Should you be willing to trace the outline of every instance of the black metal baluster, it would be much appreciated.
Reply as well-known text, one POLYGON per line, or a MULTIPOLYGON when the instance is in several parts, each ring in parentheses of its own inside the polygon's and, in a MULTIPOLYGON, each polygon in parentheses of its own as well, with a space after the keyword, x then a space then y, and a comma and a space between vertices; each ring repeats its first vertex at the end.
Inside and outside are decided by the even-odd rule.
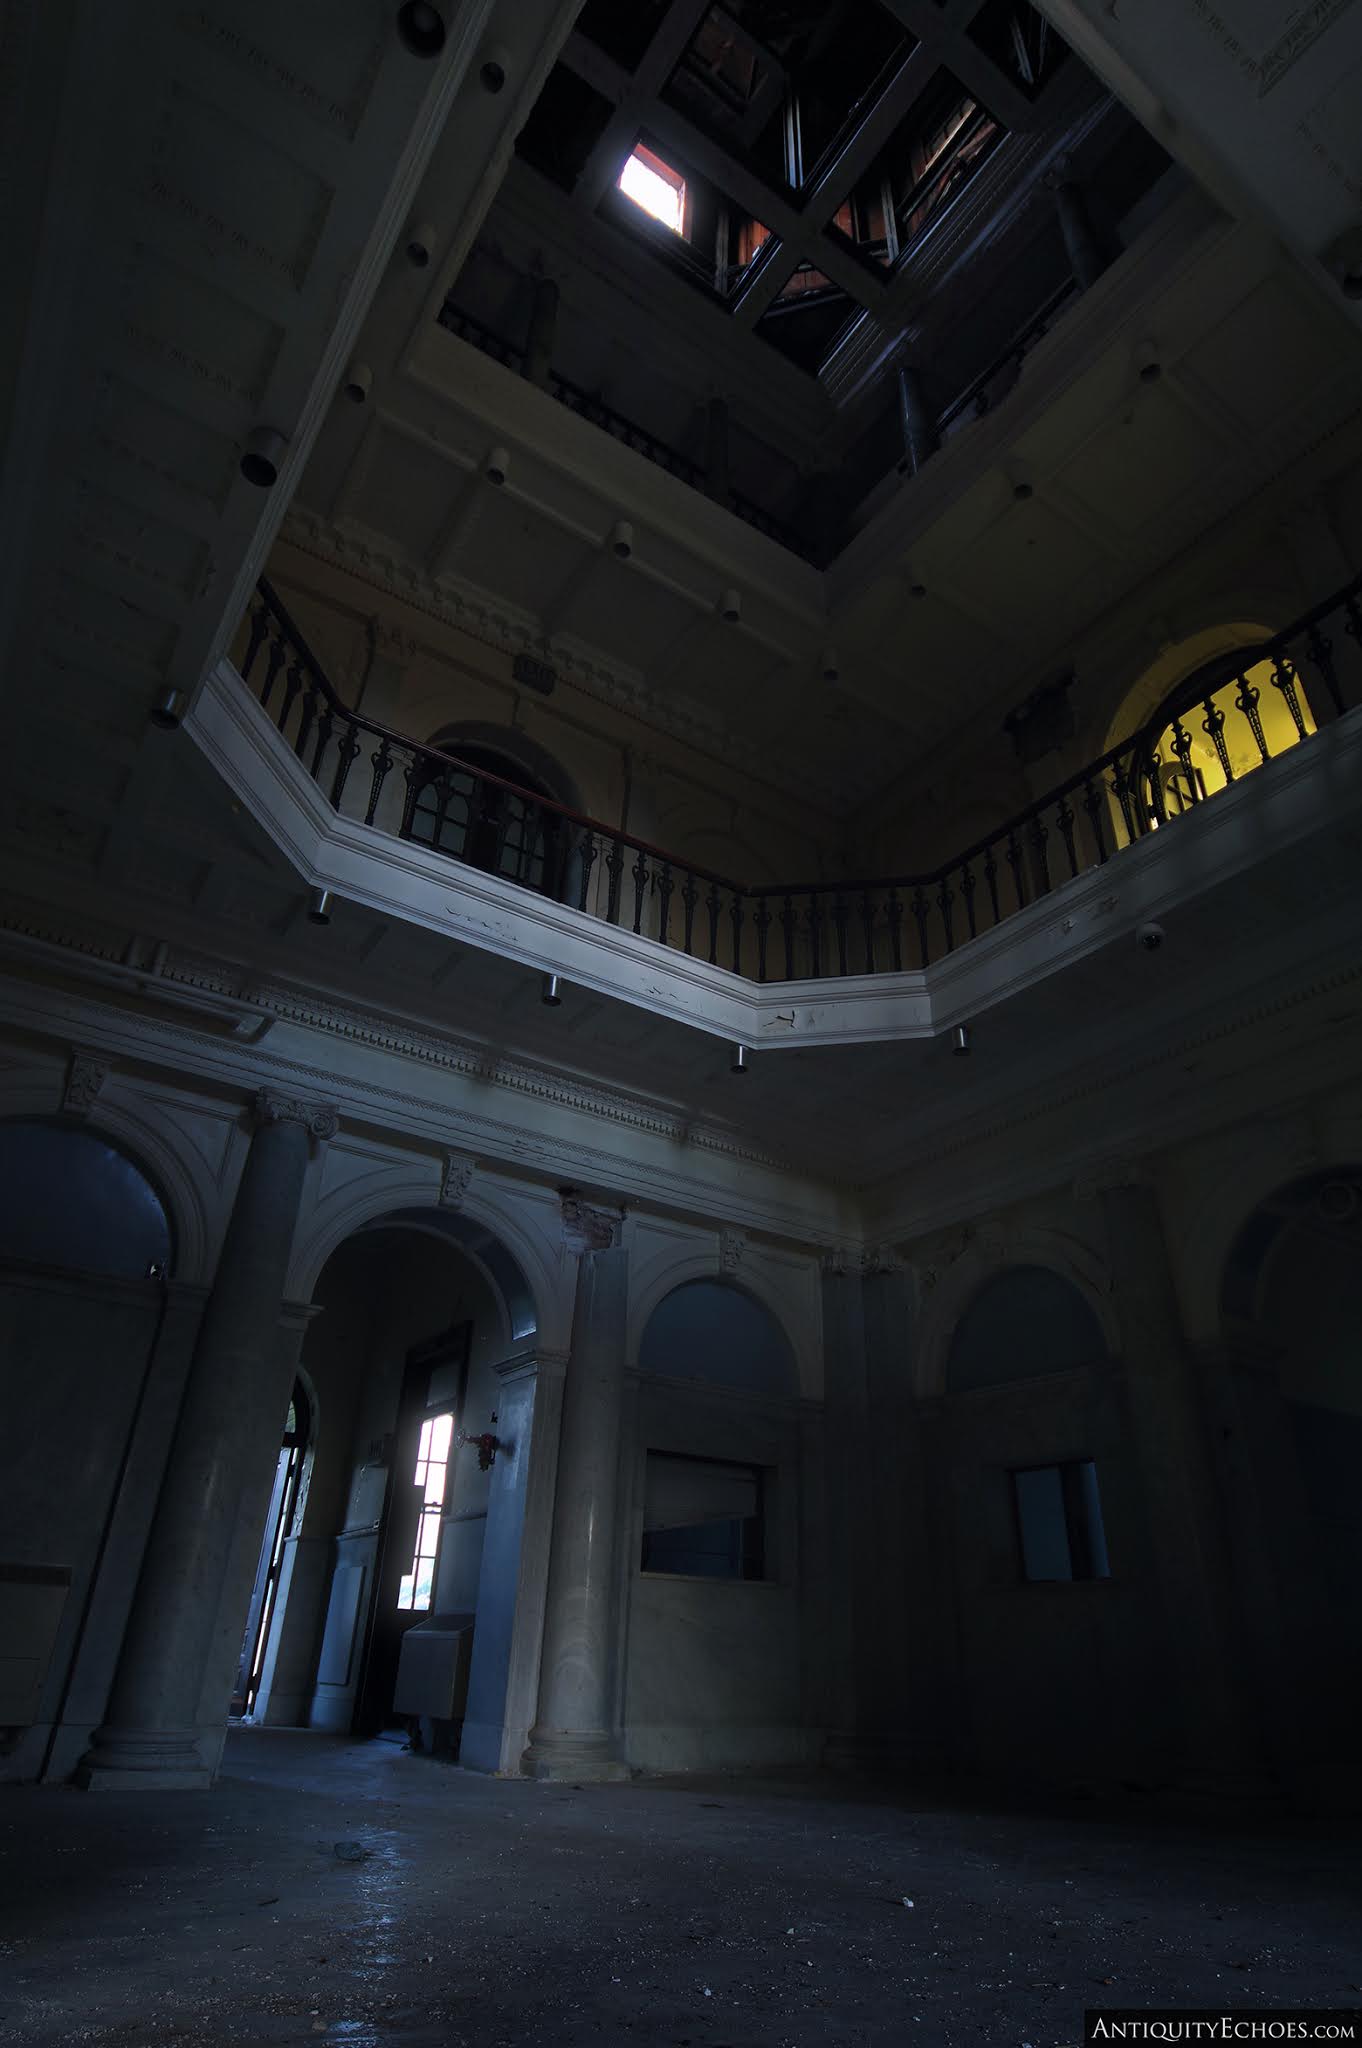
POLYGON ((1033 820, 1030 836, 1032 847, 1035 855, 1039 878, 1039 888, 1041 893, 1048 892, 1051 886, 1047 851, 1048 829, 1044 824, 1041 814, 1037 812, 1033 820))
POLYGON ((613 925, 617 925, 619 920, 621 885, 624 866, 624 856, 622 842, 616 837, 612 837, 606 863, 609 879, 606 918, 613 925))
POLYGON ((767 962, 768 934, 772 919, 767 897, 763 894, 757 897, 757 909, 754 915, 754 923, 757 934, 758 956, 758 982, 765 982, 767 978, 767 962))
POLYGON ((1017 840, 1014 828, 1009 827, 1006 858, 1012 869, 1014 889, 1018 909, 1026 907, 1028 900, 1023 869, 1023 855, 1017 840))
POLYGON ((1264 735, 1260 707, 1260 691, 1246 673, 1240 677, 1240 688, 1235 700, 1236 707, 1242 712, 1249 724, 1263 764, 1267 763, 1271 757, 1264 735))
POLYGON ((278 672, 287 656, 287 646, 282 630, 278 630, 270 643, 269 655, 260 691, 260 701, 263 708, 268 709, 270 699, 278 672))
POLYGON ((689 956, 693 951, 693 938, 695 911, 699 900, 699 894, 694 873, 688 869, 682 891, 682 900, 684 911, 684 931, 683 944, 685 953, 689 956))
POLYGON ((1108 856, 1103 815, 1105 800, 1101 786, 1095 785, 1090 774, 1084 778, 1084 807, 1088 815, 1097 853, 1098 864, 1105 864, 1108 856))
POLYGON ((779 916, 783 930, 785 958, 785 979, 795 978, 794 957, 794 943, 795 915, 791 895, 787 893, 783 897, 783 906, 779 916))
POLYGON ((840 891, 834 896, 833 917, 836 935, 839 975, 844 976, 848 973, 847 939, 847 925, 848 911, 845 899, 840 891))
POLYGON ((262 600, 250 613, 250 632, 240 671, 243 681, 249 683, 251 670, 269 627, 269 616, 267 608, 262 600))
POLYGON ((1322 631, 1318 624, 1313 624, 1309 630, 1307 641, 1307 651, 1310 660, 1321 676, 1327 689, 1335 711, 1341 716, 1344 706, 1333 659, 1333 643, 1322 631))
POLYGON ((729 910, 732 933, 732 969, 734 973, 741 973, 741 942, 744 914, 741 895, 735 889, 729 910))
POLYGON ((674 881, 670 862, 664 862, 656 882, 659 904, 659 941, 665 947, 670 943, 669 934, 670 903, 674 887, 674 881))
POLYGON ((1111 788, 1120 808, 1127 836, 1126 845, 1133 845, 1138 835, 1134 809, 1133 777, 1127 770, 1127 765, 1123 756, 1118 756, 1112 778, 1111 788))
POLYGON ((1203 703, 1204 717, 1202 721, 1203 729, 1211 739, 1227 784, 1231 784, 1235 779, 1227 745, 1224 738, 1225 712, 1215 704, 1213 697, 1208 696, 1203 703))
POLYGON ((331 790, 331 803, 338 811, 352 765, 362 751, 354 721, 349 720, 338 749, 337 767, 331 790))
POLYGON ((814 978, 821 977, 821 937, 818 905, 815 893, 811 891, 809 895, 809 907, 806 913, 810 939, 810 957, 811 973, 814 978))
POLYGON ((999 922, 1001 916, 998 889, 998 866, 992 842, 986 850, 983 866, 984 876, 990 899, 993 923, 999 922))
POLYGON ((632 929, 636 935, 641 935, 643 903, 648 881, 649 872, 645 856, 640 849, 631 870, 634 886, 634 903, 632 929))
MULTIPOLYGON (((407 787, 399 829, 399 835, 405 838, 412 836, 416 805, 423 788, 429 785, 418 758, 413 755, 404 772, 407 787)), ((438 846, 439 833, 437 825, 433 830, 431 843, 438 846)))
POLYGON ((1200 802, 1200 787, 1197 775, 1192 765, 1192 736, 1182 723, 1181 714, 1175 714, 1171 728, 1171 742, 1172 748, 1186 779, 1192 804, 1200 802))
POLYGON ((936 900, 940 912, 944 939, 944 949, 946 953, 952 952, 954 943, 953 926, 953 914, 954 894, 949 885, 949 870, 942 874, 936 900))
POLYGON ((869 889, 864 889, 861 898, 861 913, 865 947, 865 973, 872 974, 876 971, 875 952, 875 914, 873 900, 869 889))
POLYGON ((896 888, 890 888, 888 899, 887 914, 890 936, 890 947, 892 967, 895 972, 902 972, 902 924, 904 909, 896 888))
POLYGON ((1076 815, 1066 794, 1061 798, 1057 813, 1057 822, 1062 836, 1069 865, 1071 878, 1078 874, 1078 867, 1074 828, 1076 815))
POLYGON ((321 764, 331 737, 334 724, 334 716, 329 703, 318 722, 317 735, 311 766, 311 773, 314 780, 320 781, 321 764))
POLYGON ((961 893, 964 900, 970 939, 977 937, 977 930, 974 900, 978 880, 973 873, 970 863, 967 859, 962 865, 961 893))
POLYGON ((370 758, 373 770, 369 795, 364 818, 365 825, 372 825, 383 786, 392 765, 392 752, 388 741, 385 737, 370 758))
POLYGON ((320 698, 314 679, 309 672, 306 681, 299 723, 293 749, 298 759, 303 759, 320 698))
POLYGON ((299 662, 295 659, 288 666, 285 681, 285 688, 277 721, 278 729, 283 733, 303 681, 302 670, 299 662))
POLYGON ((930 964, 930 949, 928 935, 928 918, 930 906, 929 899, 923 886, 919 884, 916 888, 912 900, 912 908, 918 931, 920 955, 919 966, 924 969, 930 964))
POLYGON ((721 900, 716 882, 712 882, 705 899, 709 928, 708 963, 717 965, 717 955, 719 920, 721 900))
POLYGON ((1307 728, 1299 700, 1295 670, 1287 657, 1279 655, 1274 658, 1273 683, 1284 699, 1291 714, 1300 741, 1307 737, 1307 728))
POLYGON ((587 909, 593 868, 598 855, 597 838, 595 832, 588 827, 580 853, 581 863, 581 877, 578 907, 584 913, 587 909))
POLYGON ((1149 813, 1151 822, 1162 828, 1168 821, 1166 794, 1161 770, 1162 764, 1157 748, 1150 757, 1144 775, 1148 785, 1150 800, 1149 813))

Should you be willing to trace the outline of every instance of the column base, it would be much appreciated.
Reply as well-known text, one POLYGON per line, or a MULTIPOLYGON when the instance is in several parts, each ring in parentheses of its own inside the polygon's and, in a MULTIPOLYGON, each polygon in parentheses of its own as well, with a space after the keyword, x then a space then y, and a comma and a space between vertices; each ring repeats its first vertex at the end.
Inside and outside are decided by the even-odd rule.
POLYGON ((529 1742, 521 1758, 522 1775, 544 1782, 599 1783, 626 1782, 632 1777, 629 1767, 613 1754, 613 1737, 603 1733, 578 1733, 531 1729, 529 1742))
POLYGON ((73 1776, 76 1787, 89 1791, 165 1791, 208 1790, 214 1775, 201 1758, 196 1731, 176 1730, 134 1731, 100 1728, 73 1776))

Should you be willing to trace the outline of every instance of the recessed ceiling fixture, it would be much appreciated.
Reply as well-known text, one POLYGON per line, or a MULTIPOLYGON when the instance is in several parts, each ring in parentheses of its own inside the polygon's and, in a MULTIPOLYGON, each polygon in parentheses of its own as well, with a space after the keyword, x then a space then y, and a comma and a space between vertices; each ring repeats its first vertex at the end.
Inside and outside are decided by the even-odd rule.
POLYGON ((647 215, 677 235, 684 233, 686 187, 685 178, 640 142, 625 162, 618 181, 618 188, 647 215))
POLYGON ((246 440, 240 462, 240 472, 247 481, 260 488, 271 488, 277 479, 279 463, 286 447, 285 437, 275 429, 262 426, 253 430, 246 440))
POLYGON ((427 0, 405 0, 397 12, 396 23, 399 40, 411 54, 426 60, 436 58, 444 48, 447 32, 445 23, 438 9, 427 0))

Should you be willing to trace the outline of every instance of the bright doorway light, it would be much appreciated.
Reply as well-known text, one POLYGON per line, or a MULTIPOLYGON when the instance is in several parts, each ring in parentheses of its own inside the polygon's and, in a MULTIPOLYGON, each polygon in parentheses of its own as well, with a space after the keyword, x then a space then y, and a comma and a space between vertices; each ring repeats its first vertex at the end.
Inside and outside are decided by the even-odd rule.
POLYGON ((627 160, 618 181, 619 189, 644 212, 675 234, 683 234, 685 206, 685 179, 640 144, 627 160))

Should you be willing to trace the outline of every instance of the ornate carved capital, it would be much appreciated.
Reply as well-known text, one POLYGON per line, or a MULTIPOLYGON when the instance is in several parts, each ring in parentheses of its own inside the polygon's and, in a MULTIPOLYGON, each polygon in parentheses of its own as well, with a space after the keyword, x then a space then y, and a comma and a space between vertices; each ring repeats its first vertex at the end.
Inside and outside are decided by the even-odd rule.
POLYGON ((738 1270, 743 1260, 748 1244, 746 1233, 736 1229, 722 1229, 719 1238, 719 1265, 721 1273, 731 1275, 738 1270))
POLYGON ((883 1244, 865 1250, 862 1257, 862 1272, 868 1277, 900 1273, 905 1270, 906 1260, 892 1245, 883 1244))
POLYGON ((339 1128, 339 1114, 333 1106, 315 1104, 266 1089, 257 1091, 254 1108, 257 1126, 281 1123, 296 1123, 302 1125, 312 1139, 323 1142, 335 1136, 339 1128))
POLYGON ((624 1215, 623 1209, 592 1205, 584 1201, 570 1189, 559 1191, 565 1245, 575 1254, 612 1249, 620 1244, 624 1215))
POLYGON ((445 1155, 439 1198, 440 1207, 456 1210, 461 1208, 476 1170, 477 1162, 474 1156, 450 1149, 445 1155))
POLYGON ((857 1261, 857 1254, 846 1246, 825 1246, 820 1255, 820 1266, 823 1273, 831 1277, 844 1278, 856 1269, 857 1261))
POLYGON ((111 1063, 99 1054, 78 1047, 72 1049, 61 1109, 67 1114, 82 1117, 88 1115, 112 1070, 111 1063))
POLYGON ((1103 1194, 1125 1188, 1149 1185, 1149 1177, 1139 1161, 1131 1159, 1113 1158, 1084 1169, 1074 1180, 1074 1194, 1081 1201, 1094 1201, 1103 1194))

